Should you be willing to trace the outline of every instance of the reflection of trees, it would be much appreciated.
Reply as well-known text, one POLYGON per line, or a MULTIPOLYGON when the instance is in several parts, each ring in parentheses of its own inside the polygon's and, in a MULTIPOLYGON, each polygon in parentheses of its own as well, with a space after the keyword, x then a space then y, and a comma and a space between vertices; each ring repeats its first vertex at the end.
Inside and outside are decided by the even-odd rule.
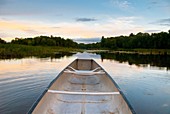
POLYGON ((66 52, 58 52, 60 53, 56 53, 53 57, 52 55, 51 58, 61 58, 65 56, 68 57, 72 56, 72 55, 76 53, 66 52))
POLYGON ((167 67, 167 69, 170 69, 170 55, 145 55, 135 54, 119 53, 97 53, 101 55, 101 59, 103 60, 104 59, 112 59, 120 62, 120 63, 124 62, 128 62, 130 66, 131 65, 134 64, 140 66, 140 65, 145 66, 147 64, 149 64, 151 66, 163 67, 167 67))
MULTIPOLYGON (((66 56, 67 57, 69 57, 73 55, 74 54, 76 53, 68 52, 57 52, 59 53, 51 54, 40 54, 32 57, 43 58, 47 58, 50 57, 52 59, 59 59, 66 56)), ((31 57, 32 56, 27 55, 17 54, 12 54, 14 55, 8 54, 10 55, 4 55, 6 56, 2 55, 4 56, 0 56, 0 59, 19 59, 27 57, 31 57)))

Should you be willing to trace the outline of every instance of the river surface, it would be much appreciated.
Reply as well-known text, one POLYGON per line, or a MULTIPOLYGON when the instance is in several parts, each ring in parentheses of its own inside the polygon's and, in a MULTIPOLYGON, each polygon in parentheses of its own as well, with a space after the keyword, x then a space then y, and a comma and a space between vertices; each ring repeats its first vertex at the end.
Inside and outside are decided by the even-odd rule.
POLYGON ((147 57, 141 56, 141 61, 139 56, 136 57, 132 55, 128 56, 123 55, 107 54, 78 53, 67 56, 58 56, 55 58, 48 57, 46 58, 41 58, 31 57, 19 59, 12 59, 0 60, 0 114, 25 114, 39 96, 45 89, 49 84, 57 75, 60 71, 76 58, 92 58, 96 60, 113 78, 124 93, 130 103, 136 112, 138 114, 170 114, 170 84, 169 57, 162 58, 160 57, 147 57))

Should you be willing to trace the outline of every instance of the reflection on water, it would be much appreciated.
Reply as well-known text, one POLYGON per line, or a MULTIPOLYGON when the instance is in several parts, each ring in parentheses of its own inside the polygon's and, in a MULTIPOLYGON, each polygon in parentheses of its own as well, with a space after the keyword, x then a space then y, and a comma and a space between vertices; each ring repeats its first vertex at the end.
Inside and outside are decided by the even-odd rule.
POLYGON ((40 58, 34 57, 19 59, 5 60, 1 60, 0 63, 0 114, 22 114, 26 113, 33 103, 37 98, 45 89, 48 85, 57 75, 68 63, 72 61, 76 57, 72 57, 64 56, 59 59, 48 57, 49 58, 40 58))
POLYGON ((153 66, 162 67, 166 67, 168 71, 170 68, 170 55, 145 55, 135 54, 119 53, 99 53, 97 54, 101 55, 101 59, 104 60, 102 59, 107 59, 119 61, 120 63, 124 62, 128 62, 130 66, 131 65, 133 65, 134 64, 138 66, 144 66, 142 67, 146 66, 147 67, 148 65, 153 66))
MULTIPOLYGON (((50 57, 52 59, 57 58, 61 58, 67 56, 65 57, 69 57, 73 55, 74 54, 76 53, 73 52, 57 52, 53 54, 40 54, 36 56, 33 57, 42 58, 46 58, 50 57)), ((31 56, 17 55, 7 55, 5 56, 0 56, 0 60, 3 59, 1 60, 6 59, 20 59, 28 57, 29 57, 31 56)))
MULTIPOLYGON (((62 69, 76 58, 93 58, 106 69, 106 70, 118 84, 138 114, 170 114, 170 79, 169 70, 161 69, 151 69, 148 67, 139 66, 141 67, 135 66, 142 64, 148 64, 155 65, 161 67, 168 67, 165 61, 163 65, 160 65, 160 60, 158 65, 152 62, 156 61, 159 57, 150 58, 152 57, 146 57, 135 55, 134 57, 126 55, 102 54, 82 53, 78 53, 70 56, 64 56, 64 55, 57 57, 51 58, 53 57, 41 58, 33 57, 20 59, 4 60, 0 60, 0 114, 22 114, 26 113, 38 97, 45 89, 48 85, 57 75, 62 69), (150 60, 151 62, 145 62, 150 60), (117 61, 123 62, 121 63, 115 61, 117 61), (128 61, 131 65, 127 63, 128 61), (137 64, 133 66, 132 64, 137 64)), ((160 57, 160 59, 166 59, 161 57, 160 57)), ((166 60, 170 60, 167 57, 166 60)))
POLYGON ((102 60, 98 60, 98 61, 106 70, 113 78, 118 84, 121 89, 126 96, 137 113, 138 114, 170 114, 170 72, 166 70, 162 69, 152 69, 148 67, 139 67, 135 65, 130 65, 127 63, 120 63, 113 60, 103 59, 103 62, 99 62, 102 60))

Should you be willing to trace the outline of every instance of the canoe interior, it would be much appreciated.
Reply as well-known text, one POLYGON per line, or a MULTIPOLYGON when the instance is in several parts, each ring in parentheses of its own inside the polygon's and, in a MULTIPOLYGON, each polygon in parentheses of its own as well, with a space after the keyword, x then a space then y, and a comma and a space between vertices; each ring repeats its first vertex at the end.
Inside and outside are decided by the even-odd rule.
MULTIPOLYGON (((79 95, 59 94, 46 92, 37 105, 34 107, 33 114, 132 114, 132 112, 128 105, 124 99, 121 94, 117 95, 79 95)), ((58 77, 55 80, 49 87, 48 89, 51 90, 63 91, 72 92, 119 92, 119 91, 113 82, 107 74, 108 73, 102 74, 87 75, 80 75, 68 73, 62 71, 58 77)), ((72 62, 69 66, 70 66, 78 70, 91 70, 100 67, 94 60, 76 59, 76 60, 72 62)))

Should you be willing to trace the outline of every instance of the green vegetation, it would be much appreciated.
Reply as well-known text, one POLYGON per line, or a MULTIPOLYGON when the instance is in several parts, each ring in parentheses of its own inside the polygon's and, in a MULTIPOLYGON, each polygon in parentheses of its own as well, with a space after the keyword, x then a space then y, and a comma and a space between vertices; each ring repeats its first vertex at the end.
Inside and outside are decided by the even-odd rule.
POLYGON ((170 31, 169 29, 169 33, 164 32, 158 33, 154 33, 150 35, 151 34, 145 33, 141 33, 141 32, 135 35, 132 33, 128 36, 123 36, 107 38, 102 37, 101 42, 101 46, 106 48, 113 49, 119 48, 130 49, 140 48, 147 49, 170 49, 170 31))
POLYGON ((37 36, 39 37, 31 38, 16 38, 9 43, 6 43, 4 40, 0 39, 0 59, 20 58, 31 56, 44 57, 57 57, 71 54, 72 52, 79 51, 81 50, 79 49, 78 51, 77 47, 78 44, 70 39, 65 39, 60 37, 56 37, 50 36, 52 37, 44 36, 37 36))
POLYGON ((79 47, 85 49, 109 50, 113 52, 114 53, 115 51, 121 53, 131 53, 148 54, 153 54, 170 55, 170 29, 168 32, 152 33, 151 35, 147 33, 142 33, 140 32, 135 35, 132 33, 128 36, 122 36, 114 37, 104 38, 104 36, 102 37, 101 42, 90 44, 79 44, 79 47))
MULTIPOLYGON (((152 33, 151 35, 147 33, 142 33, 140 32, 135 35, 132 33, 128 36, 122 36, 114 37, 104 38, 104 36, 102 37, 100 42, 90 44, 86 44, 82 43, 79 44, 70 39, 65 39, 60 37, 46 36, 40 36, 33 38, 16 38, 9 43, 12 44, 18 44, 34 46, 51 46, 68 47, 86 49, 107 49, 112 50, 119 49, 117 50, 124 49, 170 49, 170 29, 168 32, 152 33)), ((0 38, 0 43, 2 44, 7 43, 1 39, 0 38)))
POLYGON ((24 45, 39 46, 56 46, 65 47, 69 47, 76 48, 78 44, 76 42, 72 42, 74 41, 70 39, 65 39, 60 37, 56 37, 50 36, 51 37, 47 36, 37 36, 39 37, 31 38, 23 38, 25 39, 19 38, 15 38, 15 40, 13 40, 12 39, 11 44, 20 44, 24 45))
POLYGON ((33 38, 16 38, 10 42, 8 43, 3 40, 0 37, 0 58, 10 58, 30 56, 37 56, 54 55, 54 53, 57 53, 62 51, 66 52, 71 51, 76 51, 79 49, 101 50, 111 50, 113 54, 114 53, 116 52, 123 53, 129 53, 150 54, 154 54, 169 55, 170 53, 170 29, 168 32, 152 33, 151 35, 147 33, 141 33, 141 32, 135 35, 132 33, 128 36, 122 36, 106 38, 102 37, 100 42, 90 44, 86 44, 82 43, 79 44, 70 39, 65 39, 60 37, 46 36, 40 36, 33 38))
POLYGON ((151 35, 147 33, 142 33, 140 32, 135 35, 132 33, 128 36, 124 36, 112 37, 106 38, 103 36, 101 40, 102 41, 98 43, 88 44, 84 44, 78 45, 81 47, 79 48, 90 49, 101 49, 118 50, 141 49, 170 49, 170 29, 168 32, 152 33, 151 35))
POLYGON ((0 44, 6 44, 6 42, 0 38, 0 44))
POLYGON ((54 57, 58 55, 60 53, 61 56, 64 52, 65 55, 70 55, 68 54, 72 53, 76 51, 80 51, 78 49, 70 48, 59 47, 55 46, 57 47, 52 46, 54 47, 46 46, 29 46, 25 45, 11 44, 0 44, 0 59, 6 59, 17 58, 21 58, 30 56, 45 57, 54 57))

